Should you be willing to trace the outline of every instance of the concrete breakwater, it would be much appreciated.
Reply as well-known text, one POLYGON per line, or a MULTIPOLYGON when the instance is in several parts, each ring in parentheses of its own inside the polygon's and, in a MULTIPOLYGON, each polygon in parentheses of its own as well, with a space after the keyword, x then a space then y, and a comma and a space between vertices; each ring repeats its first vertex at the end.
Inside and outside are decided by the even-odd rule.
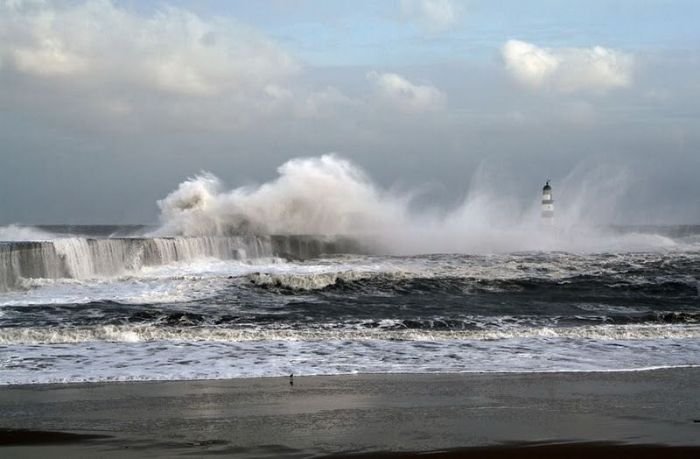
POLYGON ((252 236, 208 237, 117 238, 61 238, 43 241, 0 242, 0 292, 20 288, 21 279, 32 278, 58 279, 63 278, 83 279, 100 276, 115 276, 147 266, 154 266, 203 258, 232 259, 251 259, 267 257, 279 257, 288 259, 303 260, 317 257, 323 254, 354 253, 366 253, 363 247, 355 240, 340 236, 278 235, 252 236))

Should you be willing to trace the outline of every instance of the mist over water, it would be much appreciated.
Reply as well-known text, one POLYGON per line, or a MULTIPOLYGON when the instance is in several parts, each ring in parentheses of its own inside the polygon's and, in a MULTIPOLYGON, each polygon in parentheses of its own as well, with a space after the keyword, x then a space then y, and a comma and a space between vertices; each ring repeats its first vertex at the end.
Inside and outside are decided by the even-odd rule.
POLYGON ((623 169, 581 166, 559 181, 554 179, 555 225, 544 225, 540 217, 540 188, 519 191, 529 197, 508 195, 497 181, 482 169, 478 170, 466 195, 458 207, 447 211, 436 206, 415 210, 411 206, 419 192, 399 192, 382 188, 371 180, 366 173, 349 161, 333 154, 318 157, 293 159, 280 166, 276 179, 258 186, 226 190, 220 180, 211 173, 203 173, 181 183, 178 188, 158 203, 162 225, 153 235, 202 236, 244 234, 296 234, 343 235, 358 239, 373 251, 386 254, 450 253, 484 253, 526 251, 582 251, 587 252, 667 249, 676 246, 673 240, 661 235, 613 233, 604 227, 614 221, 616 207, 626 191, 629 178, 623 169))

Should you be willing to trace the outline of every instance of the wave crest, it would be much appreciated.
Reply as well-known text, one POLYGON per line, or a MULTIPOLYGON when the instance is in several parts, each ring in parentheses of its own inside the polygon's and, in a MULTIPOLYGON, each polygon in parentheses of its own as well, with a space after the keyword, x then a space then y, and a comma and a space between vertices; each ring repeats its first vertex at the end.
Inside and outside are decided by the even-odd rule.
POLYGON ((7 328, 0 330, 0 344, 6 345, 25 344, 63 344, 99 341, 114 342, 142 342, 165 341, 192 342, 308 341, 457 341, 471 340, 482 341, 512 339, 549 338, 613 340, 700 339, 700 325, 636 324, 631 325, 608 325, 569 327, 517 327, 509 329, 474 330, 434 330, 404 329, 398 330, 378 328, 343 330, 235 329, 215 327, 165 327, 146 325, 109 325, 90 327, 51 327, 7 328))

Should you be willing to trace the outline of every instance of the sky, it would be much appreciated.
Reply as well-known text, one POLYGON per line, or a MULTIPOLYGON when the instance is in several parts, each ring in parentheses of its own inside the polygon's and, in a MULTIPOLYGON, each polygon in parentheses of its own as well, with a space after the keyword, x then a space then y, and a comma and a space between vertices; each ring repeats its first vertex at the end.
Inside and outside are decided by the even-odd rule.
POLYGON ((199 171, 211 172, 230 188, 260 184, 275 178, 279 166, 293 158, 318 156, 332 152, 355 163, 383 189, 422 190, 416 206, 455 207, 479 180, 530 203, 546 179, 552 179, 556 197, 557 184, 581 175, 623 177, 610 223, 700 223, 700 2, 689 0, 556 1, 418 0, 352 1, 272 0, 268 1, 0 0, 0 224, 117 224, 157 222, 159 200, 199 171))

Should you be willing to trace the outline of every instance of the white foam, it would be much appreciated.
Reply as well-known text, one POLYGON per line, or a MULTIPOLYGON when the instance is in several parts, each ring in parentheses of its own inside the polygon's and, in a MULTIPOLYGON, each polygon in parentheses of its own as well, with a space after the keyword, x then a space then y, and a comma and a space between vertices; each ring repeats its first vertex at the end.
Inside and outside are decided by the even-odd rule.
POLYGON ((528 327, 517 324, 489 329, 465 330, 430 330, 418 329, 388 330, 384 327, 372 328, 338 328, 337 324, 327 324, 304 330, 284 328, 250 329, 234 329, 214 326, 170 327, 151 325, 110 325, 83 327, 11 327, 0 329, 0 344, 10 345, 23 344, 60 344, 108 341, 113 342, 151 342, 156 341, 213 342, 232 343, 258 341, 283 341, 306 342, 331 341, 367 341, 382 340, 424 342, 463 341, 482 341, 541 338, 611 341, 637 340, 694 339, 700 338, 700 325, 690 324, 656 325, 652 324, 607 325, 568 327, 528 327))
POLYGON ((135 304, 156 304, 189 301, 209 297, 227 286, 230 281, 228 277, 238 277, 257 271, 283 269, 284 263, 281 259, 268 258, 255 260, 229 260, 203 259, 160 266, 147 267, 116 277, 99 277, 93 276, 87 279, 21 279, 21 285, 24 289, 0 294, 0 306, 13 306, 47 304, 78 304, 99 301, 112 301, 135 304))
POLYGON ((638 371, 655 368, 700 366, 700 344, 697 339, 682 339, 615 341, 576 340, 551 338, 520 338, 488 341, 401 341, 379 340, 353 341, 340 340, 324 341, 268 341, 212 342, 157 341, 149 342, 89 342, 85 343, 0 347, 0 384, 18 384, 102 381, 210 379, 302 375, 323 375, 369 373, 553 372, 588 371, 638 371))
POLYGON ((14 224, 0 227, 0 241, 45 241, 54 239, 57 235, 29 226, 28 226, 14 224))

